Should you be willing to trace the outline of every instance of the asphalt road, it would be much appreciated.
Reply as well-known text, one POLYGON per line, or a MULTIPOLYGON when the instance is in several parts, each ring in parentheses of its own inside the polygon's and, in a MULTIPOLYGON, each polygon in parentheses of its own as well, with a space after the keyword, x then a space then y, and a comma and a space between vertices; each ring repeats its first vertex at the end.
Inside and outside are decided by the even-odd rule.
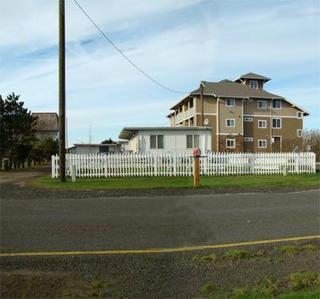
POLYGON ((1 199, 1 252, 72 251, 120 249, 161 248, 227 243, 319 234, 319 190, 287 193, 210 194, 162 196, 160 190, 158 195, 146 196, 108 197, 101 194, 87 192, 85 196, 81 196, 81 192, 69 192, 56 194, 51 191, 36 192, 27 188, 12 185, 2 186, 1 199))

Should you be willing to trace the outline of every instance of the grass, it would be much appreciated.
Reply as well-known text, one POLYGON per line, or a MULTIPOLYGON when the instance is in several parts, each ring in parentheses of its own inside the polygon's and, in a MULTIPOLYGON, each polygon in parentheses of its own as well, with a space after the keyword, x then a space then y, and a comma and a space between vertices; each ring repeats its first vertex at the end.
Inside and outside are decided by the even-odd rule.
POLYGON ((278 250, 282 253, 284 253, 293 256, 300 253, 307 252, 315 252, 320 251, 320 245, 308 244, 306 245, 301 246, 293 245, 288 245, 279 247, 278 250))
POLYGON ((211 298, 230 298, 241 299, 276 298, 280 298, 284 299, 289 298, 319 298, 320 292, 319 285, 320 287, 320 274, 313 272, 295 272, 297 273, 292 273, 284 279, 275 280, 266 278, 257 285, 252 287, 240 288, 236 288, 229 292, 225 293, 216 286, 209 282, 203 285, 200 289, 201 294, 211 298))
POLYGON ((306 290, 295 292, 289 292, 285 294, 279 295, 278 299, 319 299, 320 295, 320 290, 318 289, 312 289, 310 290, 306 290))
POLYGON ((193 258, 194 261, 197 261, 207 263, 214 263, 222 261, 233 261, 233 262, 245 259, 265 258, 265 253, 261 250, 254 250, 252 251, 240 249, 231 249, 223 253, 212 253, 205 255, 195 255, 193 258))
MULTIPOLYGON (((46 176, 35 179, 33 186, 52 189, 93 189, 97 190, 106 189, 147 189, 170 188, 193 188, 193 177, 136 177, 114 178, 79 178, 73 183, 69 177, 66 182, 62 183, 57 179, 46 176)), ((320 173, 315 174, 291 175, 286 176, 276 175, 242 176, 201 176, 201 188, 224 189, 258 189, 297 188, 320 188, 320 173)))

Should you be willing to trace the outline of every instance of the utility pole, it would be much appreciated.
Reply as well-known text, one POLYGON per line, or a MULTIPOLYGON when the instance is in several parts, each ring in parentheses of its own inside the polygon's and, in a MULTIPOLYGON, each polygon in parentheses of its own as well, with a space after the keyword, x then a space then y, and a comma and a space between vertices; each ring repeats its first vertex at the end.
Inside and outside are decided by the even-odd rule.
POLYGON ((65 78, 65 0, 59 0, 59 178, 61 182, 65 182, 66 163, 65 154, 66 156, 65 149, 65 144, 66 146, 65 137, 65 78))

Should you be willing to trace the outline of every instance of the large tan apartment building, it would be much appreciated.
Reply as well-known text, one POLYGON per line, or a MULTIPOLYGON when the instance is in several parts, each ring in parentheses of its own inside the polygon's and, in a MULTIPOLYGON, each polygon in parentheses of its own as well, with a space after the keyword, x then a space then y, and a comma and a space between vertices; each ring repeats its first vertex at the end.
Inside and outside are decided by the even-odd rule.
POLYGON ((264 84, 271 79, 254 73, 248 73, 233 81, 227 80, 223 80, 219 82, 211 82, 201 81, 199 88, 193 91, 186 97, 181 100, 171 108, 172 112, 167 116, 170 120, 171 127, 188 126, 204 126, 212 128, 212 139, 211 143, 213 151, 258 152, 279 152, 292 150, 300 145, 302 141, 303 120, 309 113, 289 100, 281 96, 264 91, 264 84))

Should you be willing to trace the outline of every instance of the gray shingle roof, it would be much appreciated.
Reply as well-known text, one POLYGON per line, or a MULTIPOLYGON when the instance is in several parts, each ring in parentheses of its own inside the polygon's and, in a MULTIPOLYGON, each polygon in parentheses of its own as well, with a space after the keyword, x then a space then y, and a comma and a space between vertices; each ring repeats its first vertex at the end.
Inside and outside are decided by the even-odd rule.
MULTIPOLYGON (((203 93, 206 95, 212 95, 218 97, 244 98, 270 99, 285 99, 278 95, 267 92, 261 89, 255 89, 245 85, 231 81, 226 79, 219 82, 210 82, 202 81, 204 84, 204 88, 203 93)), ((190 95, 196 95, 200 94, 200 88, 190 93, 190 95)))
POLYGON ((263 80, 265 82, 270 81, 268 80, 272 80, 270 78, 257 74, 250 72, 246 74, 240 76, 240 78, 236 80, 236 81, 240 79, 246 79, 263 80))

